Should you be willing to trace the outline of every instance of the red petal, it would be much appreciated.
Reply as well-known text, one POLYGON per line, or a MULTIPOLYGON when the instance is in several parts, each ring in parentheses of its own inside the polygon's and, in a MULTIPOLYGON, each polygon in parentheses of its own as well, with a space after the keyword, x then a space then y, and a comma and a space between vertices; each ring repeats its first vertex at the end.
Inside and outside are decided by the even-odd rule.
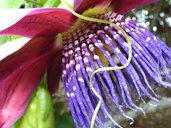
POLYGON ((50 36, 58 34, 56 33, 61 33, 66 31, 73 25, 75 21, 75 17, 68 11, 64 9, 55 8, 51 9, 45 8, 43 9, 21 9, 16 11, 11 9, 7 11, 0 11, 0 19, 3 21, 0 21, 0 35, 17 35, 29 37, 42 36, 50 36), (11 17, 12 12, 17 12, 11 17), (6 18, 7 16, 12 18, 3 19, 6 18))
POLYGON ((115 12, 120 14, 124 14, 133 9, 138 7, 146 5, 152 3, 158 2, 160 0, 113 0, 112 4, 111 5, 114 9, 115 12))
POLYGON ((39 56, 46 53, 47 52, 53 49, 54 49, 54 38, 36 38, 31 40, 19 50, 11 55, 5 58, 1 61, 0 62, 0 81, 4 79, 14 71, 18 68, 20 68, 24 66, 24 64, 25 64, 39 56))
POLYGON ((7 56, 13 53, 19 49, 27 43, 30 39, 28 38, 23 37, 15 40, 13 40, 4 44, 0 45, 0 61, 7 56))
POLYGON ((58 54, 56 58, 55 57, 51 63, 51 65, 49 65, 48 72, 47 71, 47 76, 48 88, 51 93, 52 94, 53 94, 57 91, 59 86, 62 73, 62 67, 61 62, 62 64, 62 60, 61 51, 60 53, 56 53, 58 54))
POLYGON ((37 86, 41 79, 44 73, 47 66, 48 58, 49 60, 49 55, 44 55, 46 56, 40 56, 42 57, 36 59, 32 62, 26 66, 16 71, 8 77, 8 78, 1 82, 0 87, 1 92, 0 101, 0 117, 1 121, 0 123, 0 127, 4 128, 9 127, 19 118, 24 111, 33 92, 36 86, 37 86))
POLYGON ((90 8, 92 8, 96 6, 106 6, 110 5, 110 4, 112 0, 74 0, 74 9, 76 12, 81 13, 90 8))
POLYGON ((49 62, 56 53, 55 54, 56 51, 51 49, 47 49, 51 47, 46 48, 47 46, 45 45, 47 41, 47 39, 43 42, 43 39, 35 39, 33 40, 32 40, 21 49, 17 52, 0 61, 0 68, 3 72, 3 74, 0 70, 0 92, 1 90, 0 97, 0 128, 8 128, 22 115, 34 90, 40 81, 44 73, 45 72, 49 62), (41 50, 37 49, 40 53, 35 52, 35 47, 34 48, 33 43, 37 48, 39 43, 41 50), (29 54, 28 52, 32 52, 37 54, 35 55, 29 54), (42 41, 43 43, 36 42, 35 40, 40 41, 42 41), (20 61, 20 62, 15 61, 15 59, 20 61), (22 50, 25 49, 26 51, 22 50), (16 59, 11 58, 13 57, 16 59), (31 42, 33 41, 34 43, 31 42))

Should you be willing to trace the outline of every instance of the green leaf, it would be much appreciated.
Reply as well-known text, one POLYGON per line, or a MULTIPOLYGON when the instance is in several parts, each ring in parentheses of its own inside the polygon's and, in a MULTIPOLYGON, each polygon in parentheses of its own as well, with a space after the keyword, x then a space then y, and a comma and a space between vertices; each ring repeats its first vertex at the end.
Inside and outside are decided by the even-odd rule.
POLYGON ((20 7, 22 4, 24 0, 0 0, 0 8, 20 8, 20 7))
POLYGON ((3 36, 1 37, 0 38, 0 45, 5 43, 8 42, 9 38, 9 36, 3 36))
POLYGON ((15 40, 21 38, 20 36, 0 36, 0 45, 6 43, 7 42, 11 42, 9 41, 15 40))
POLYGON ((43 5, 48 1, 46 0, 37 0, 37 2, 42 4, 43 5))
POLYGON ((43 7, 58 7, 58 5, 62 2, 59 0, 47 0, 47 1, 44 5, 43 7))
POLYGON ((26 8, 33 8, 34 6, 34 5, 38 7, 41 7, 45 4, 38 1, 30 0, 25 0, 26 2, 25 6, 26 4, 26 8))

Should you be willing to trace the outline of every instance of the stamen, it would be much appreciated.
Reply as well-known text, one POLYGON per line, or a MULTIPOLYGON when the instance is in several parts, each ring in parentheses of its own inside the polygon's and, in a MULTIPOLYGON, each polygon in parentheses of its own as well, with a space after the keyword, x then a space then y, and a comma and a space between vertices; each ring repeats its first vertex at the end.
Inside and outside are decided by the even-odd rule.
MULTIPOLYGON (((62 0, 60 1, 65 5, 66 5, 66 6, 72 14, 81 19, 88 21, 100 23, 108 24, 115 27, 122 32, 128 44, 129 53, 128 55, 128 59, 125 65, 117 67, 106 67, 100 68, 96 70, 91 74, 90 79, 90 86, 92 90, 96 96, 97 98, 98 96, 99 101, 95 109, 94 113, 92 117, 91 124, 90 128, 94 128, 94 126, 97 114, 102 104, 103 99, 102 98, 96 90, 93 85, 93 81, 92 83, 93 77, 94 75, 99 72, 105 71, 109 71, 120 70, 124 69, 130 64, 132 56, 132 49, 130 39, 129 39, 127 34, 121 27, 116 24, 114 24, 114 23, 107 20, 98 19, 90 17, 87 17, 79 14, 72 10, 65 2, 66 1, 62 0)), ((119 126, 115 121, 113 121, 109 113, 106 110, 106 112, 108 116, 112 121, 116 125, 121 128, 120 124, 119 126)), ((123 115, 126 117, 130 119, 131 119, 131 123, 130 124, 134 123, 133 122, 133 119, 130 117, 126 115, 123 115)))

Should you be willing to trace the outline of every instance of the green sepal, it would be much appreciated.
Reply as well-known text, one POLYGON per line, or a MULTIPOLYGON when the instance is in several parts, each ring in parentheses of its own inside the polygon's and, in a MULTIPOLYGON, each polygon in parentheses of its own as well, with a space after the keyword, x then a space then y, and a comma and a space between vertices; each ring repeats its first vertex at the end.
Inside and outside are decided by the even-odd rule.
POLYGON ((48 117, 50 113, 52 108, 53 108, 51 97, 48 91, 46 90, 42 87, 38 87, 38 91, 37 91, 36 95, 39 101, 40 101, 42 102, 39 102, 40 112, 39 111, 40 116, 43 121, 47 121, 46 120, 48 117))
POLYGON ((55 128, 55 118, 54 114, 52 101, 51 96, 47 90, 42 87, 38 87, 38 88, 35 93, 34 93, 28 106, 25 112, 22 117, 18 120, 12 128, 55 128))

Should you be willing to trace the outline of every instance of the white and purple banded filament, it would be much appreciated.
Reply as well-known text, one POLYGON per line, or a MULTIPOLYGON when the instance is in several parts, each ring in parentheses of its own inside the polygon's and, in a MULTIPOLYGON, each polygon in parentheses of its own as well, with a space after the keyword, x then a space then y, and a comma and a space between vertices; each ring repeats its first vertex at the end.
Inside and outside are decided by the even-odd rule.
MULTIPOLYGON (((155 92, 156 85, 167 87, 171 87, 171 85, 168 81, 171 77, 170 73, 171 63, 171 49, 164 44, 164 43, 145 28, 139 24, 129 19, 127 19, 122 16, 110 11, 105 13, 106 14, 94 15, 93 17, 110 21, 120 26, 128 35, 132 45, 132 56, 131 63, 124 70, 107 71, 103 71, 94 75, 93 80, 93 85, 96 90, 102 97, 103 101, 95 123, 95 127, 100 128, 100 127, 105 128, 104 123, 109 120, 106 111, 112 115, 120 113, 126 118, 133 120, 133 119, 125 114, 125 110, 138 110, 144 112, 138 105, 138 100, 143 102, 147 99, 152 99, 158 104, 157 94, 155 92)), ((78 29, 64 37, 63 57, 62 60, 63 72, 62 76, 71 111, 76 127, 89 128, 91 123, 91 119, 98 101, 98 99, 90 89, 90 76, 97 69, 105 67, 113 67, 125 65, 127 61, 129 51, 128 50, 128 45, 125 38, 120 30, 113 26, 107 24, 84 21, 78 29)))

